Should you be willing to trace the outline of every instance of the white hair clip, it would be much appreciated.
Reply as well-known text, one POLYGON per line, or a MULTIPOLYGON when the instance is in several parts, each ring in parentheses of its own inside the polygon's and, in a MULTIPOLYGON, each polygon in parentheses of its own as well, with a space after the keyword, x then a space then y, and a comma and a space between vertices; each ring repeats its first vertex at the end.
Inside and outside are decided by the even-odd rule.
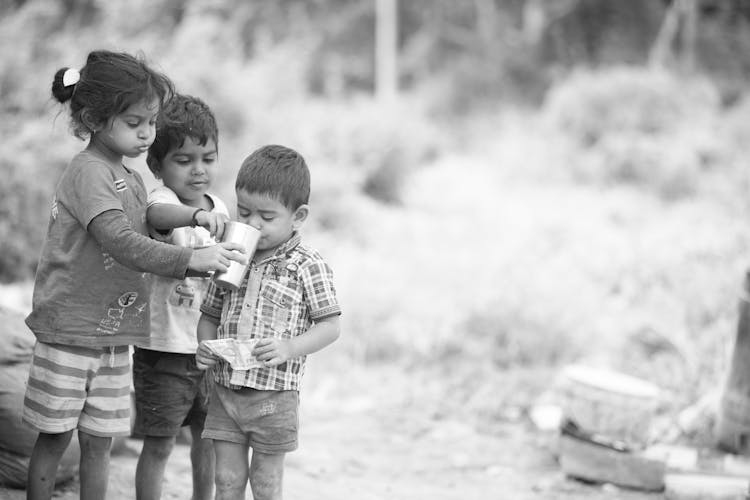
POLYGON ((73 68, 68 68, 63 75, 62 81, 64 88, 69 86, 74 85, 80 80, 80 75, 79 71, 73 68))

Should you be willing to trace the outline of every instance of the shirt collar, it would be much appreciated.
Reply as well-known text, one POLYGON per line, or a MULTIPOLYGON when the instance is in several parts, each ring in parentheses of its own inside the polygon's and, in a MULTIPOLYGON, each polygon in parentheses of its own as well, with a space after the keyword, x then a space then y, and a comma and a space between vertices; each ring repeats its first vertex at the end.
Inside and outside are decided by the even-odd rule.
POLYGON ((280 258, 287 254, 301 243, 301 236, 299 232, 295 231, 286 242, 278 246, 272 255, 266 258, 263 262, 266 262, 271 260, 275 260, 280 258))

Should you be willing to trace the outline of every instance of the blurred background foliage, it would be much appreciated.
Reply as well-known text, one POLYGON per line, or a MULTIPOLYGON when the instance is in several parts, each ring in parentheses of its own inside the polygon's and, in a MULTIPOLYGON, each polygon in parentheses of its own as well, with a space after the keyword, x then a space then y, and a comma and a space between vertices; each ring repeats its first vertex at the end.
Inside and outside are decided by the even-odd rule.
MULTIPOLYGON (((201 96, 217 112, 223 173, 215 190, 232 204, 235 170, 245 156, 262 143, 279 142, 303 151, 313 169, 313 215, 308 234, 334 262, 348 309, 345 351, 362 364, 389 361, 440 372, 439 379, 458 386, 506 388, 485 399, 468 392, 454 404, 498 413, 503 404, 523 397, 514 383, 499 383, 508 367, 546 368, 602 350, 611 355, 610 363, 636 374, 660 373, 662 384, 677 391, 680 403, 694 399, 722 378, 734 330, 735 298, 747 260, 748 155, 750 107, 746 92, 750 69, 750 3, 740 0, 407 0, 397 2, 398 97, 384 100, 377 95, 376 0, 107 0, 4 0, 0 5, 0 172, 0 280, 7 283, 31 280, 47 222, 49 201, 57 176, 82 144, 67 132, 67 114, 48 97, 53 73, 62 66, 80 67, 92 48, 138 51, 173 78, 180 91, 201 96), (451 361, 472 359, 472 370, 459 371, 451 361)), ((138 164, 148 184, 154 182, 147 170, 138 164)))
MULTIPOLYGON (((668 41, 669 56, 691 60, 690 71, 663 55, 659 71, 645 71, 672 5, 669 1, 637 0, 625 3, 609 0, 412 0, 398 2, 398 59, 400 106, 385 107, 375 99, 375 0, 189 1, 7 0, 0 5, 0 99, 4 155, 2 167, 8 178, 2 187, 0 281, 26 279, 35 267, 34 249, 41 244, 40 232, 21 228, 44 226, 43 215, 29 210, 52 192, 52 182, 31 183, 26 179, 53 179, 70 154, 69 141, 56 141, 37 147, 38 134, 48 133, 50 117, 49 81, 56 67, 82 65, 88 50, 99 47, 143 52, 149 60, 167 72, 183 90, 207 97, 221 119, 223 145, 249 136, 256 145, 276 138, 303 143, 307 152, 329 165, 343 165, 360 171, 353 176, 363 194, 387 203, 399 203, 398 188, 409 169, 461 144, 459 129, 474 117, 512 106, 544 111, 559 132, 601 157, 574 165, 577 178, 608 182, 651 182, 666 196, 681 196, 696 188, 693 169, 709 170, 722 153, 711 143, 717 115, 728 108, 741 109, 750 66, 750 5, 740 0, 690 1, 699 25, 689 42, 677 35, 668 41), (697 135, 693 150, 676 152, 666 159, 660 140, 688 134, 697 135), (304 119, 305 127, 288 126, 304 119)), ((741 144, 746 133, 739 129, 728 131, 741 144)), ((56 120, 68 121, 64 112, 56 120)))

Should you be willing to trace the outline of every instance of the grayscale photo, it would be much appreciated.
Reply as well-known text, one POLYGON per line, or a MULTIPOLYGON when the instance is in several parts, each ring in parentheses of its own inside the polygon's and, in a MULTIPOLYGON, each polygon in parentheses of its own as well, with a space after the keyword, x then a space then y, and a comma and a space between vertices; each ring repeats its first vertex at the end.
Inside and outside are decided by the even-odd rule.
POLYGON ((0 0, 0 500, 750 500, 750 1, 728 0, 0 0))

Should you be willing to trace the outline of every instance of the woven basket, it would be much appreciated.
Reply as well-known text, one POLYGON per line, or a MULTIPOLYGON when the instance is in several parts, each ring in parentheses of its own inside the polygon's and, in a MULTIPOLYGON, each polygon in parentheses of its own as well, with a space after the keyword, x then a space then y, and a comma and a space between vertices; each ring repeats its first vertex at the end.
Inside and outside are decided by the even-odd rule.
POLYGON ((572 365, 565 368, 562 372, 559 383, 563 416, 574 421, 582 430, 624 442, 632 446, 642 446, 647 443, 651 424, 658 404, 660 390, 657 386, 646 381, 617 372, 578 365, 572 365))

